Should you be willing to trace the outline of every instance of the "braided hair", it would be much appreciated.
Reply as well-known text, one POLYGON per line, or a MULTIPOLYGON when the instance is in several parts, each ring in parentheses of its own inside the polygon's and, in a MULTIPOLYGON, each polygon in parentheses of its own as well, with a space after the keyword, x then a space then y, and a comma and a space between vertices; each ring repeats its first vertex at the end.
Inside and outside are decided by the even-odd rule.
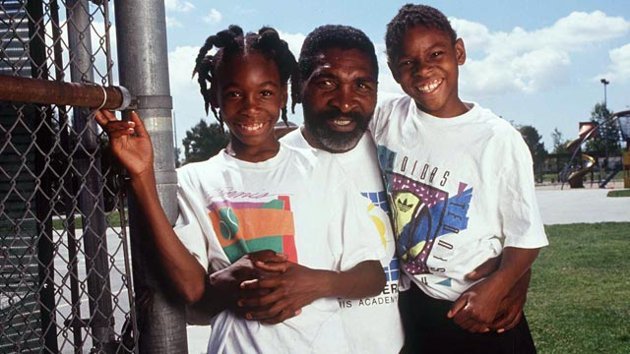
POLYGON ((386 49, 389 62, 395 61, 402 45, 403 38, 407 30, 412 27, 417 26, 440 30, 449 36, 453 44, 457 41, 457 34, 444 14, 435 8, 425 5, 406 4, 402 7, 394 18, 388 23, 385 37, 386 49))
MULTIPOLYGON (((281 81, 285 86, 291 77, 292 88, 293 86, 293 78, 297 70, 297 61, 289 49, 287 42, 281 39, 277 31, 270 27, 263 27, 256 33, 250 32, 244 35, 243 30, 238 25, 230 25, 227 29, 207 38, 204 44, 200 49, 196 59, 196 64, 192 75, 197 74, 201 93, 204 99, 206 114, 211 110, 218 122, 222 125, 223 121, 217 110, 216 98, 212 97, 216 92, 218 83, 217 78, 218 69, 222 62, 236 55, 243 55, 249 52, 256 51, 274 62, 277 66, 281 81), (214 48, 219 49, 213 54, 208 53, 214 48)), ((282 119, 288 127, 286 104, 282 109, 282 119)))
POLYGON ((317 65, 317 57, 322 51, 332 48, 337 48, 345 50, 356 49, 367 55, 371 63, 373 69, 376 76, 378 76, 378 64, 374 45, 364 32, 353 27, 341 25, 325 25, 318 27, 308 34, 303 43, 300 54, 298 64, 299 76, 293 79, 295 84, 292 88, 292 110, 294 110, 296 104, 301 102, 301 96, 299 88, 303 80, 309 78, 317 65))

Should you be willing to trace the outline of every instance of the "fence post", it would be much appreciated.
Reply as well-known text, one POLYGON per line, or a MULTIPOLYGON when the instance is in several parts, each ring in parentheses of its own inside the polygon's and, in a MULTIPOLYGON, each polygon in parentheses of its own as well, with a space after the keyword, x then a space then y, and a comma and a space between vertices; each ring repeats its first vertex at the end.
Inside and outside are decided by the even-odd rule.
MULTIPOLYGON (((118 65, 121 85, 125 86, 136 99, 138 113, 143 120, 152 139, 154 148, 156 177, 160 199, 168 217, 174 224, 177 214, 176 189, 176 181, 172 127, 172 104, 169 85, 165 14, 164 0, 115 0, 115 13, 118 49, 118 65)), ((166 290, 157 271, 162 267, 150 263, 155 261, 155 257, 151 257, 154 249, 147 239, 139 212, 131 198, 130 203, 130 226, 134 275, 134 289, 136 293, 136 308, 138 313, 139 341, 140 353, 187 353, 186 330, 183 304, 166 290)))
MULTIPOLYGON (((107 227, 104 210, 104 202, 102 197, 103 185, 100 173, 101 161, 99 155, 93 156, 99 147, 99 142, 95 122, 90 117, 89 108, 75 107, 73 120, 75 130, 79 136, 78 142, 83 148, 86 153, 75 160, 79 178, 85 180, 80 184, 86 184, 79 194, 79 206, 83 219, 83 233, 89 302, 91 317, 88 322, 94 337, 93 347, 98 350, 108 350, 115 344, 112 301, 109 275, 108 254, 106 233, 107 227)), ((70 59, 70 74, 72 82, 90 83, 94 81, 91 38, 91 23, 88 0, 66 0, 67 17, 70 24, 68 28, 68 36, 70 59)))
MULTIPOLYGON (((55 325, 56 319, 55 284, 54 277, 55 273, 52 228, 52 218, 49 211, 50 205, 48 196, 52 192, 50 167, 45 160, 45 154, 37 152, 35 156, 35 168, 39 175, 36 183, 39 187, 36 194, 36 214, 38 222, 38 230, 39 238, 37 242, 37 248, 39 267, 39 279, 40 287, 39 294, 42 331, 46 350, 58 351, 57 338, 57 333, 55 325)), ((29 15, 29 32, 32 38, 29 42, 29 53, 31 61, 31 76, 34 78, 48 80, 43 29, 37 24, 43 20, 43 3, 39 0, 26 2, 26 8, 29 15)), ((51 123, 51 110, 49 106, 29 106, 26 111, 29 112, 28 116, 35 121, 42 120, 51 123)), ((52 142, 50 136, 45 130, 39 129, 36 135, 37 144, 45 151, 49 151, 52 147, 52 142)))

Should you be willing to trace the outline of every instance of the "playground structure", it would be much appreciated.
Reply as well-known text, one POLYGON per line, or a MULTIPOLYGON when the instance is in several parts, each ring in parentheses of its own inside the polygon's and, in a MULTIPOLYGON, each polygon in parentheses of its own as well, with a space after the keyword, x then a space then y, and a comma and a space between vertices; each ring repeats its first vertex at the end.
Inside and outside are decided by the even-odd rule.
POLYGON ((573 168, 572 162, 577 154, 581 151, 581 145, 590 138, 594 138, 597 125, 592 122, 580 122, 580 128, 577 139, 570 141, 567 145, 567 150, 573 155, 567 165, 570 169, 565 169, 568 174, 566 178, 571 188, 584 188, 583 182, 584 176, 591 172, 596 162, 595 158, 587 154, 581 153, 581 159, 582 163, 573 168))
POLYGON ((599 124, 592 122, 581 122, 578 138, 568 143, 567 148, 571 155, 570 159, 566 164, 560 174, 560 178, 562 182, 561 190, 564 186, 564 182, 568 182, 571 188, 584 188, 583 180, 586 175, 592 172, 596 163, 596 159, 592 156, 587 154, 581 153, 581 147, 583 143, 592 138, 596 138, 597 131, 601 125, 618 123, 622 137, 626 144, 625 150, 622 154, 623 167, 615 167, 609 172, 607 176, 601 179, 598 184, 599 188, 605 188, 608 183, 623 169, 624 173, 624 188, 630 188, 630 110, 613 113, 607 120, 599 124), (581 163, 575 165, 576 157, 580 153, 581 163))
POLYGON ((630 188, 630 110, 617 113, 618 118, 617 121, 618 121, 622 137, 626 144, 625 150, 622 156, 624 179, 624 188, 630 188))

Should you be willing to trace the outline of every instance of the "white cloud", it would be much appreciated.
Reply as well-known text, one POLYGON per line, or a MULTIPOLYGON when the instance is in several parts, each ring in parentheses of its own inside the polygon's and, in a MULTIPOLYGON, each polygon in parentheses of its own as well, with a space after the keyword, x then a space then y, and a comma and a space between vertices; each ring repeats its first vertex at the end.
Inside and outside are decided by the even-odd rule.
POLYGON ((166 16, 166 26, 170 28, 179 28, 183 27, 183 24, 179 21, 176 19, 172 17, 166 16))
POLYGON ((221 13, 217 10, 213 8, 212 8, 207 16, 204 17, 203 20, 208 23, 213 24, 217 24, 221 22, 223 17, 221 13))
MULTIPOLYGON (((186 130, 198 123, 201 118, 205 117, 203 98, 199 92, 199 88, 196 79, 191 77, 194 66, 194 62, 200 48, 195 46, 178 46, 172 51, 168 53, 170 87, 174 110, 176 114, 176 128, 178 136, 178 144, 179 146, 186 130)), ((210 112, 209 123, 213 120, 210 112)))
POLYGON ((552 87, 557 84, 567 82, 570 62, 569 57, 566 53, 543 48, 512 56, 490 55, 478 61, 470 59, 461 69, 462 73, 462 89, 468 93, 477 96, 483 96, 501 93, 507 91, 518 91, 529 93, 552 87))
POLYGON ((286 41, 291 51, 294 55, 297 61, 299 57, 300 51, 304 40, 306 36, 301 33, 289 33, 278 30, 280 38, 286 41))
MULTIPOLYGON (((179 95, 192 96, 191 93, 198 90, 196 79, 192 79, 191 77, 194 67, 195 59, 199 51, 200 47, 196 46, 177 46, 174 51, 168 52, 170 84, 173 96, 179 95)), ((201 99, 200 94, 199 97, 201 99)))
POLYGON ((375 43, 375 47, 379 66, 379 75, 378 80, 379 84, 378 91, 378 101, 380 102, 390 98, 397 97, 403 94, 402 90, 391 74, 387 64, 387 60, 386 49, 384 43, 375 43))
MULTIPOLYGON (((569 68, 571 64, 571 58, 575 53, 595 47, 606 41, 621 37, 630 32, 630 22, 620 17, 608 16, 599 10, 590 13, 574 12, 559 20, 549 27, 531 31, 516 27, 509 32, 492 32, 482 24, 459 19, 451 19, 451 23, 466 43, 468 56, 467 63, 462 68, 462 84, 460 88, 468 95, 481 96, 503 92, 507 90, 531 93, 546 89, 569 81, 569 68)), ((610 52, 611 62, 611 74, 627 77, 629 50, 622 47, 610 52)))
POLYGON ((461 19, 452 18, 448 20, 452 23, 451 24, 456 30, 459 37, 465 38, 465 46, 468 53, 471 53, 486 47, 492 38, 488 29, 485 25, 461 19))
POLYGON ((610 62, 609 67, 609 71, 605 73, 596 76, 593 80, 599 82, 601 78, 605 78, 609 80, 616 81, 630 81, 630 43, 618 48, 612 49, 609 53, 610 62))
POLYGON ((188 1, 178 0, 165 0, 165 7, 166 11, 185 12, 191 11, 191 10, 195 9, 195 7, 192 3, 188 1))

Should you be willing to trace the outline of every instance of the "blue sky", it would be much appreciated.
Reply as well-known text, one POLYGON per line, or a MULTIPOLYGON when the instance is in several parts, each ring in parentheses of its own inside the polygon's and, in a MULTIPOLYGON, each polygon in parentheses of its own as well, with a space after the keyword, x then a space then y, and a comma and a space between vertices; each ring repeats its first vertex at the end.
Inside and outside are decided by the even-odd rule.
MULTIPOLYGON (((432 1, 428 3, 444 12, 466 44, 468 58, 460 72, 460 98, 477 102, 516 124, 533 125, 543 137, 547 150, 552 148, 551 132, 557 127, 567 139, 577 136, 578 122, 590 119, 590 112, 595 104, 603 101, 604 89, 599 79, 605 78, 611 82, 607 87, 608 107, 613 111, 630 109, 630 3, 626 0, 580 1, 558 0, 512 2, 488 0, 471 1, 432 1)), ((305 35, 321 24, 346 24, 362 29, 376 43, 380 64, 379 99, 402 94, 386 67, 384 44, 385 25, 406 1, 327 1, 307 2, 290 1, 166 0, 170 76, 179 145, 185 132, 205 116, 202 100, 195 81, 190 79, 195 55, 206 37, 235 23, 249 31, 255 31, 265 24, 278 29, 296 55, 305 35)), ((289 119, 298 123, 302 121, 300 107, 289 119)))

